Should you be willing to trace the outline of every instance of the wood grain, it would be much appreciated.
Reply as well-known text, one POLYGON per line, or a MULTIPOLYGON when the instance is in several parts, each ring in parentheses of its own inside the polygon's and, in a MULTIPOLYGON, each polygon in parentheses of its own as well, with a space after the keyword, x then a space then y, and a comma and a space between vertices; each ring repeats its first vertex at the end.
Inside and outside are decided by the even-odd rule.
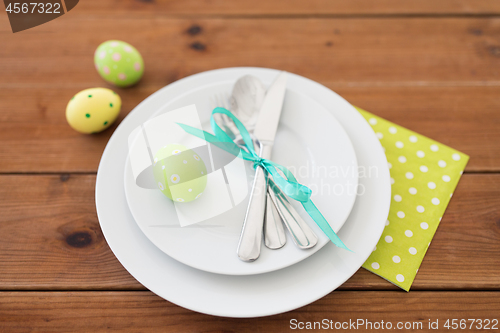
POLYGON ((140 50, 144 58, 146 73, 139 86, 162 86, 188 75, 211 69, 239 66, 252 66, 282 69, 305 76, 316 81, 349 84, 369 84, 416 85, 439 83, 466 85, 500 84, 500 17, 477 18, 282 18, 278 19, 258 18, 180 18, 127 15, 118 16, 77 14, 73 16, 67 15, 42 26, 16 34, 9 32, 6 17, 0 16, 2 43, 0 50, 0 87, 89 87, 105 85, 94 69, 93 60, 94 51, 101 42, 111 39, 126 40, 140 50), (194 26, 199 27, 199 33, 189 33, 194 26), (134 34, 129 33, 132 26, 134 34))
MULTIPOLYGON (((333 82, 322 82, 327 86, 336 91, 350 102, 380 116, 459 150, 471 156, 466 171, 500 171, 500 111, 500 86, 480 87, 449 87, 443 86, 425 87, 363 86, 353 86, 339 85, 333 82)), ((96 172, 101 155, 110 136, 117 125, 100 134, 88 136, 77 133, 68 126, 65 117, 66 102, 82 87, 26 88, 0 88, 0 142, 5 143, 0 146, 0 173, 49 172, 96 172)), ((133 89, 117 89, 123 100, 122 112, 118 122, 132 109, 145 98, 159 88, 149 87, 138 87, 133 89)))
POLYGON ((437 1, 427 0, 409 1, 387 0, 372 1, 368 0, 310 0, 306 1, 298 0, 276 0, 272 1, 260 0, 251 1, 241 0, 226 1, 222 0, 177 0, 173 1, 161 0, 157 1, 117 0, 107 1, 88 0, 80 2, 74 13, 128 13, 133 12, 137 15, 143 13, 160 13, 164 15, 173 15, 177 16, 188 15, 244 16, 267 15, 361 15, 393 15, 410 14, 414 15, 429 14, 500 14, 500 6, 498 1, 492 0, 443 0, 437 1))
POLYGON ((138 283, 123 269, 110 250, 103 236, 97 220, 94 197, 95 187, 95 176, 72 176, 65 174, 58 176, 0 176, 0 205, 2 214, 0 218, 0 234, 5 236, 0 244, 3 254, 0 258, 0 277, 3 281, 1 289, 63 289, 67 287, 79 289, 98 289, 139 287, 138 283))
MULTIPOLYGON (((29 175, 4 176, 0 176, 0 233, 3 237, 0 246, 0 290, 138 290, 143 289, 124 269, 111 252, 102 234, 97 220, 93 195, 95 179, 93 175, 63 175, 59 176, 29 175)), ((412 290, 486 290, 500 290, 500 214, 498 210, 500 203, 500 174, 488 175, 464 175, 419 271, 412 290)), ((340 289, 346 290, 398 289, 386 281, 361 269, 355 276, 347 281, 340 289)))
POLYGON ((0 330, 8 332, 59 332, 76 331, 90 332, 119 331, 150 332, 289 332, 293 326, 289 325, 294 318, 297 322, 320 321, 345 322, 362 320, 366 323, 357 328, 363 331, 370 328, 368 321, 373 325, 377 322, 391 323, 392 329, 397 331, 398 322, 408 322, 408 332, 429 332, 429 321, 438 321, 439 329, 434 332, 450 332, 444 326, 447 319, 490 318, 497 318, 500 311, 500 300, 498 292, 473 292, 465 293, 443 292, 414 292, 409 294, 402 292, 334 292, 311 304, 293 311, 278 315, 261 318, 235 319, 215 317, 197 313, 181 308, 158 297, 149 292, 0 292, 0 330))

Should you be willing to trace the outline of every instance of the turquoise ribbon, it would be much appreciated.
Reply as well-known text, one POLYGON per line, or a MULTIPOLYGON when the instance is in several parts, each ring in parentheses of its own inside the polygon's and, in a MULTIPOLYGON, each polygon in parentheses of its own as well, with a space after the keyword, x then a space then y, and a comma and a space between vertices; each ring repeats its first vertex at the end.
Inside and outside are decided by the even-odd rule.
POLYGON ((199 129, 183 124, 178 123, 181 128, 188 133, 204 140, 236 156, 254 163, 254 167, 259 166, 263 167, 273 178, 275 183, 280 190, 289 197, 300 202, 305 210, 322 230, 336 246, 350 251, 344 244, 333 230, 319 210, 310 199, 312 192, 309 188, 297 182, 296 178, 287 168, 268 159, 262 158, 258 155, 254 149, 254 145, 250 135, 244 125, 228 109, 218 107, 213 110, 211 118, 211 125, 214 135, 199 129), (247 151, 240 149, 233 141, 229 135, 218 126, 213 116, 215 114, 223 114, 229 117, 234 123, 239 130, 246 147, 247 151), (278 169, 282 172, 286 179, 277 171, 278 169))

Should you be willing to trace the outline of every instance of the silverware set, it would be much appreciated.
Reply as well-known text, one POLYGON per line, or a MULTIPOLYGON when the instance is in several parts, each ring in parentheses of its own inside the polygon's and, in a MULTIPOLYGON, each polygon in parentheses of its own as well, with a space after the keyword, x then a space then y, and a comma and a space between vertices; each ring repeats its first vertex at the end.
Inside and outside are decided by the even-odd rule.
MULTIPOLYGON (((261 250, 262 237, 266 246, 271 249, 278 249, 286 245, 286 237, 283 225, 285 225, 295 244, 302 249, 314 248, 318 241, 318 237, 290 203, 285 195, 275 184, 271 176, 261 166, 257 166, 251 191, 250 198, 239 242, 237 253, 241 260, 250 262, 259 258, 261 250)), ((241 120, 252 136, 255 151, 263 158, 270 159, 285 95, 287 78, 286 72, 281 72, 267 91, 259 80, 252 76, 245 76, 236 81, 231 97, 221 94, 214 97, 215 106, 228 109, 241 120)), ((226 115, 216 114, 214 116, 217 123, 241 148, 245 148, 243 141, 234 123, 226 115)))

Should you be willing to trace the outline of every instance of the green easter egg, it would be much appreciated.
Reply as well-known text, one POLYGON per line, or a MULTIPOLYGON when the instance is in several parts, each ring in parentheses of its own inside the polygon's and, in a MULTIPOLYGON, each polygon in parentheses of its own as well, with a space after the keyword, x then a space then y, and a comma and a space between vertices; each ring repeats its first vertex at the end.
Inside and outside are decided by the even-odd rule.
POLYGON ((95 67, 100 75, 103 79, 120 87, 125 87, 130 86, 138 82, 142 77, 144 70, 144 63, 141 55, 133 46, 125 42, 116 40, 111 40, 103 43, 96 49, 94 56, 95 67))
POLYGON ((158 187, 165 196, 177 202, 189 202, 199 198, 202 194, 206 187, 207 181, 207 168, 201 157, 192 150, 180 144, 170 144, 157 151, 154 157, 154 165, 153 167, 154 177, 158 187))
POLYGON ((109 89, 105 88, 92 88, 81 91, 71 98, 66 109, 66 118, 70 126, 78 132, 88 134, 100 132, 109 127, 117 118, 119 114, 121 106, 121 99, 116 93, 109 89))

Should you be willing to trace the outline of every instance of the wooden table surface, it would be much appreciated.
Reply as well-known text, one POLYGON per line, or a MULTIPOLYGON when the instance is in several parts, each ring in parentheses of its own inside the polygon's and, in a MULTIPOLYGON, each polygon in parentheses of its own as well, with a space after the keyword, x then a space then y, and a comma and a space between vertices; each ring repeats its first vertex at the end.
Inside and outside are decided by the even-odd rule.
POLYGON ((0 17, 0 332, 44 331, 49 332, 145 331, 178 332, 277 332, 290 330, 289 321, 352 320, 423 322, 439 319, 441 331, 446 319, 500 319, 500 1, 496 0, 272 0, 84 0, 69 13, 47 24, 13 35, 5 13, 0 17), (210 69, 237 66, 255 66, 275 68, 297 73, 326 85, 357 106, 469 154, 471 158, 409 293, 403 291, 362 268, 335 292, 305 307, 284 314, 258 319, 227 319, 195 313, 161 299, 140 285, 120 264, 110 250, 99 227, 94 200, 96 171, 103 150, 117 124, 103 133, 91 136, 77 134, 65 121, 65 105, 76 92, 89 87, 107 86, 93 68, 93 51, 106 39, 123 39, 138 48, 144 57, 147 72, 136 88, 116 89, 124 101, 118 124, 142 99, 164 86, 186 76, 210 69))

